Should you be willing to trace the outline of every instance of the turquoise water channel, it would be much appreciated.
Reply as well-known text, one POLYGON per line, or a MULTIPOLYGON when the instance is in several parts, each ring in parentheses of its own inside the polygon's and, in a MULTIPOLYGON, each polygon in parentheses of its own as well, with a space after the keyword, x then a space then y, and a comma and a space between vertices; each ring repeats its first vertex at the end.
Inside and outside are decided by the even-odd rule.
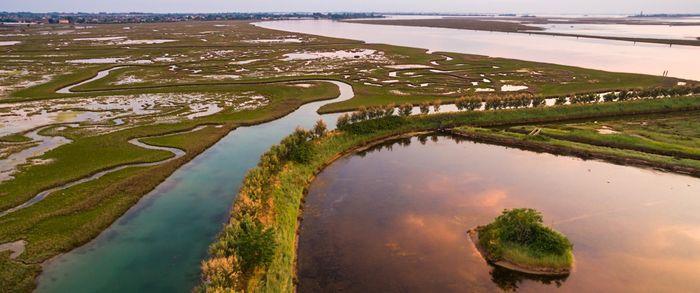
POLYGON ((324 104, 352 98, 354 94, 350 85, 339 82, 329 81, 339 86, 341 95, 334 100, 309 103, 283 118, 268 123, 247 127, 241 127, 233 131, 209 149, 179 169, 95 239, 87 244, 47 262, 39 279, 38 292, 189 292, 199 279, 199 263, 206 256, 208 246, 214 239, 226 220, 231 205, 246 171, 256 165, 261 154, 299 126, 310 128, 321 116, 331 128, 338 115, 319 115, 315 111, 324 104))

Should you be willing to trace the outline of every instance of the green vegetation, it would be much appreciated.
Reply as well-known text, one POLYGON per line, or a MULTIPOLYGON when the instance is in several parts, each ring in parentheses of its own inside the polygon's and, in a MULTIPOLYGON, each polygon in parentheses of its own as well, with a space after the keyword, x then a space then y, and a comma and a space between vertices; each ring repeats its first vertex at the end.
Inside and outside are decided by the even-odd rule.
POLYGON ((547 272, 567 272, 573 263, 573 246, 564 235, 544 225, 541 213, 533 209, 514 209, 505 210, 490 224, 477 228, 478 236, 478 245, 485 250, 487 259, 494 262, 505 261, 528 270, 547 272))
POLYGON ((29 142, 33 140, 24 135, 20 134, 10 134, 12 135, 8 135, 1 137, 0 138, 0 142, 20 143, 21 142, 29 142))
MULTIPOLYGON (((339 117, 339 129, 324 135, 312 135, 305 131, 298 130, 262 156, 257 167, 249 171, 231 213, 231 219, 217 240, 211 247, 211 257, 202 263, 202 283, 199 290, 209 292, 219 292, 223 290, 294 292, 294 265, 296 257, 296 234, 301 205, 307 186, 324 167, 345 154, 389 138, 415 133, 459 126, 498 127, 531 123, 549 123, 585 119, 589 120, 630 115, 644 115, 656 113, 677 113, 690 110, 700 110, 700 97, 685 97, 650 100, 641 100, 612 103, 570 105, 550 108, 532 108, 474 112, 470 111, 429 115, 403 116, 387 116, 350 122, 349 114, 339 117), (298 148, 299 143, 310 147, 310 156, 301 161, 292 160, 288 150, 298 148), (261 245, 259 241, 241 240, 242 235, 254 235, 275 240, 267 245, 261 245), (257 232, 250 234, 240 233, 248 223, 255 223, 257 232), (243 270, 242 262, 250 263, 251 255, 256 267, 243 270), (257 256, 268 255, 270 248, 273 252, 272 260, 257 256), (248 251, 258 246, 258 254, 248 251)), ((531 259, 531 251, 511 245, 505 247, 505 255, 513 260, 527 263, 524 259, 531 259)), ((565 254, 561 257, 541 256, 538 261, 530 264, 570 264, 571 258, 565 254)), ((550 248, 538 240, 537 247, 550 248)), ((695 167, 700 171, 700 163, 695 167)))
MULTIPOLYGON (((13 179, 0 182, 0 212, 19 205, 42 191, 119 166, 161 161, 173 156, 168 152, 144 149, 128 142, 134 138, 151 145, 181 148, 187 155, 156 166, 124 169, 55 193, 36 204, 0 218, 0 243, 26 239, 26 251, 15 261, 0 255, 1 286, 30 291, 41 262, 89 241, 177 169, 237 127, 273 120, 289 113, 304 103, 339 96, 336 86, 315 80, 338 80, 352 84, 356 97, 347 101, 326 105, 319 112, 334 112, 360 108, 356 114, 343 116, 338 124, 346 135, 326 135, 325 125, 317 124, 311 134, 299 130, 282 152, 285 165, 318 166, 337 152, 382 136, 461 125, 493 126, 524 121, 549 121, 617 115, 621 113, 648 113, 697 109, 697 98, 671 99, 621 105, 583 105, 561 109, 462 113, 409 118, 412 106, 424 102, 434 109, 465 95, 465 109, 475 109, 476 101, 490 101, 490 109, 518 108, 507 103, 538 102, 544 96, 583 94, 621 89, 632 93, 676 86, 678 79, 656 76, 610 72, 500 58, 452 53, 427 54, 425 50, 295 34, 300 43, 261 43, 253 41, 290 38, 290 33, 259 28, 239 21, 148 24, 133 24, 128 31, 121 25, 97 25, 82 29, 59 25, 3 28, 3 32, 18 34, 19 45, 0 47, 0 112, 6 117, 21 113, 62 117, 51 121, 41 135, 62 135, 74 141, 49 151, 33 162, 19 167, 13 179), (118 41, 80 40, 87 33, 94 38, 113 36, 116 30, 128 40, 170 39, 174 41, 160 44, 122 44, 118 41), (339 51, 355 52, 359 57, 288 60, 286 55, 304 52, 333 53, 339 51), (59 94, 56 90, 93 78, 99 71, 123 65, 103 78, 75 87, 71 94, 59 94), (504 78, 509 84, 528 85, 528 91, 516 94, 500 92, 504 78), (478 86, 493 88, 496 94, 482 95, 473 84, 486 77, 492 82, 478 86), (75 117, 84 114, 99 115, 109 112, 101 119, 72 122, 75 117), (195 108, 197 104, 221 109, 216 113, 206 113, 207 107, 195 108), (394 65, 420 65, 415 69, 394 69, 394 65), (94 65, 89 59, 120 59, 94 65), (371 59, 359 56, 364 50, 374 51, 371 59), (121 108, 119 104, 135 102, 138 106, 121 108), (327 157, 317 154, 324 149, 327 157), (207 125, 198 131, 188 131, 207 125)), ((295 225, 296 213, 287 212, 299 204, 286 197, 304 189, 280 192, 264 189, 264 193, 274 193, 268 220, 252 214, 249 219, 234 217, 238 222, 230 233, 235 253, 223 249, 217 263, 228 266, 223 275, 244 270, 245 287, 263 284, 269 288, 291 288, 291 253, 280 259, 279 251, 293 251, 293 233, 273 225, 295 225), (280 274, 278 279, 269 279, 261 267, 280 274), (277 245, 268 248, 260 238, 274 238, 277 245), (281 214, 287 222, 278 223, 281 214)), ((23 130, 0 138, 2 158, 33 145, 23 130)), ((313 167, 300 174, 274 169, 276 184, 290 186, 292 180, 314 173, 313 167)), ((219 279, 214 271, 209 278, 215 283, 219 279)), ((697 84, 688 81, 689 88, 697 84)))

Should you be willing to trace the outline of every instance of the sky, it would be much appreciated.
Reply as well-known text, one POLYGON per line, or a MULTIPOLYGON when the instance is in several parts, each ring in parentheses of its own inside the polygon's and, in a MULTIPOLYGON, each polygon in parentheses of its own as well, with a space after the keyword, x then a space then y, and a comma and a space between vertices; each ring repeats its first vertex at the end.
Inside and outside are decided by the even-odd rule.
POLYGON ((534 0, 336 0, 0 0, 0 11, 63 12, 220 12, 438 12, 473 13, 565 13, 630 14, 642 12, 647 13, 700 13, 700 0, 534 0))

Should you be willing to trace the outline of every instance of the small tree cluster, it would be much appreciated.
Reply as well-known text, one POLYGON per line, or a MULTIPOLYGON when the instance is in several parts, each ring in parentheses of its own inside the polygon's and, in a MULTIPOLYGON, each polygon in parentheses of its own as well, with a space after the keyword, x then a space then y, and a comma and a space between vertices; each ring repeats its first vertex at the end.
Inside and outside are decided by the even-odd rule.
POLYGON ((455 100, 455 106, 456 106, 458 110, 468 110, 472 111, 481 108, 482 104, 482 100, 472 97, 461 97, 455 100))
POLYGON ((597 94, 589 93, 591 94, 585 94, 575 95, 573 96, 569 99, 571 104, 578 104, 593 103, 598 102, 599 98, 597 94))
POLYGON ((323 120, 324 119, 318 119, 312 130, 312 134, 313 133, 315 137, 320 138, 325 136, 327 132, 328 128, 326 124, 323 120))
POLYGON ((413 107, 414 106, 408 103, 404 103, 406 104, 403 104, 398 107, 399 115, 402 116, 406 117, 411 115, 413 107))
POLYGON ((424 102, 419 105, 419 109, 421 114, 428 114, 429 112, 430 107, 430 103, 428 102, 424 102))
MULTIPOLYGON (((337 120, 336 125, 337 128, 341 129, 353 123, 354 123, 366 120, 392 116, 396 111, 396 106, 393 104, 382 106, 373 106, 368 108, 362 107, 358 108, 358 110, 349 114, 347 113, 340 115, 337 120)), ((401 107, 398 108, 401 110, 401 107)))

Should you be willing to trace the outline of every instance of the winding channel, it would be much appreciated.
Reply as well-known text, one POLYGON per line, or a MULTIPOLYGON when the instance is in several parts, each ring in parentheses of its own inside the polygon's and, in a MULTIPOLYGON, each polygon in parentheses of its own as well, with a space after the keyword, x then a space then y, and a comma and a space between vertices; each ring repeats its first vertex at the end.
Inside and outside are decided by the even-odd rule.
MULTIPOLYGON (((321 117, 332 129, 339 114, 318 115, 317 109, 326 104, 350 99, 355 96, 352 87, 347 83, 329 80, 302 80, 328 82, 337 85, 341 94, 335 99, 308 103, 284 117, 267 123, 237 128, 211 147, 177 170, 167 179, 142 199, 92 241, 65 254, 58 256, 44 263, 44 270, 38 280, 37 292, 90 292, 109 291, 187 292, 198 283, 199 276, 199 262, 206 256, 209 243, 213 240, 228 216, 229 209, 246 171, 257 164, 259 156, 272 145, 278 142, 298 126, 309 128, 321 117)), ((140 147, 171 152, 174 156, 162 161, 119 166, 41 193, 15 210, 35 204, 53 192, 99 178, 109 173, 131 167, 155 165, 179 158, 185 153, 180 149, 160 147, 145 144, 137 138, 128 142, 140 147)), ((94 78, 61 89, 56 92, 71 93, 71 88, 102 78, 119 66, 99 72, 94 78)))
MULTIPOLYGON (((108 174, 132 167, 145 167, 159 165, 179 158, 185 155, 184 151, 177 148, 157 146, 147 144, 140 141, 141 138, 136 138, 128 141, 130 144, 143 148, 153 150, 158 150, 170 152, 172 156, 163 160, 153 162, 128 164, 122 165, 98 172, 90 176, 67 183, 63 185, 48 189, 41 192, 22 204, 6 210, 0 213, 0 217, 31 206, 41 201, 54 192, 67 189, 73 186, 98 179, 108 174)), ((163 136, 169 136, 198 131, 208 126, 199 126, 190 130, 162 135, 163 136)), ((152 136, 155 137, 162 137, 160 136, 152 136)))

